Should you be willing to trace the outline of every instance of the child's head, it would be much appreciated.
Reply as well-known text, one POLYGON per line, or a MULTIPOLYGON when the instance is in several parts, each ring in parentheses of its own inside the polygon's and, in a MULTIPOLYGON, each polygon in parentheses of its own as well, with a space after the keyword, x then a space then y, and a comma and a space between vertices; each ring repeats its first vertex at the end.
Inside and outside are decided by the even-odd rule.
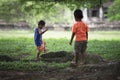
POLYGON ((82 10, 78 9, 77 8, 74 12, 74 16, 76 21, 80 20, 84 17, 83 16, 82 10))
POLYGON ((41 20, 38 22, 38 26, 41 30, 45 25, 45 21, 41 20))

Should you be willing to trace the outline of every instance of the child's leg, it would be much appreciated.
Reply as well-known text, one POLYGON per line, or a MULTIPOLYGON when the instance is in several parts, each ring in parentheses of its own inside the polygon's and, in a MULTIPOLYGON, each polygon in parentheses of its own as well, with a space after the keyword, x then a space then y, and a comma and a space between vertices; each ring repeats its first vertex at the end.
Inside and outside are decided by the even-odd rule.
POLYGON ((75 61, 75 64, 78 64, 79 53, 75 53, 74 57, 75 61))
POLYGON ((87 46, 87 42, 85 41, 80 45, 82 45, 81 50, 81 64, 85 64, 85 53, 87 46))
POLYGON ((39 59, 40 55, 40 51, 37 51, 37 57, 35 58, 39 59))
POLYGON ((37 54, 36 58, 38 61, 41 57, 40 56, 41 50, 41 46, 38 46, 37 49, 37 54))
POLYGON ((79 50, 80 46, 79 48, 79 42, 75 42, 74 49, 75 49, 74 58, 74 64, 77 65, 78 64, 79 52, 80 48, 79 50))
POLYGON ((42 52, 43 50, 45 54, 47 50, 46 49, 46 42, 42 41, 41 50, 42 52))
POLYGON ((84 52, 82 53, 81 54, 80 58, 81 56, 81 60, 80 60, 82 65, 83 64, 85 63, 85 53, 84 52))
POLYGON ((46 52, 46 42, 43 42, 44 52, 45 54, 46 52))
POLYGON ((78 53, 74 53, 74 62, 71 62, 71 66, 72 66, 76 67, 78 64, 78 60, 79 54, 78 53))

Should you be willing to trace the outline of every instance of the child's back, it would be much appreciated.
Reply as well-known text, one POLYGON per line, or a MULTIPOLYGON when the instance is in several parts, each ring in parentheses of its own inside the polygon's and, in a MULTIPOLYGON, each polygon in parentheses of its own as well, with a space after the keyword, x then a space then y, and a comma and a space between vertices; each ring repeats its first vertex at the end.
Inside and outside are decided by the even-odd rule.
POLYGON ((76 37, 76 41, 82 41, 87 40, 87 39, 86 35, 87 37, 86 32, 88 31, 88 27, 87 26, 84 22, 80 21, 78 21, 74 24, 72 32, 74 33, 75 32, 76 37))

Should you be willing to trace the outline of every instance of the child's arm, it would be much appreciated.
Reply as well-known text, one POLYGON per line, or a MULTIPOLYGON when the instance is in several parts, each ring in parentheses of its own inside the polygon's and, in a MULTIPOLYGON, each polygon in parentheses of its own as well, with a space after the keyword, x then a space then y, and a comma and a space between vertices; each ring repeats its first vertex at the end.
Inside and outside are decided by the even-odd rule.
POLYGON ((39 34, 43 34, 49 29, 47 28, 43 31, 42 32, 40 29, 39 34))
POLYGON ((72 45, 72 42, 75 35, 75 33, 72 33, 70 43, 68 44, 72 45))
POLYGON ((86 32, 86 37, 88 41, 88 32, 86 32))

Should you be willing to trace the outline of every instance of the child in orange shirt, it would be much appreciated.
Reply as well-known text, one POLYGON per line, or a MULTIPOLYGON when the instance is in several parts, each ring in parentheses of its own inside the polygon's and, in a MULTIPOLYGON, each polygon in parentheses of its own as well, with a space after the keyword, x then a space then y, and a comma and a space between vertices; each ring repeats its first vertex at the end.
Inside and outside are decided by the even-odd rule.
POLYGON ((71 39, 69 44, 72 45, 72 43, 74 36, 76 37, 75 42, 74 48, 75 52, 74 56, 75 62, 71 63, 76 66, 78 65, 78 61, 79 53, 81 53, 80 57, 81 61, 80 59, 81 63, 79 64, 84 64, 85 62, 85 52, 87 47, 88 33, 88 26, 82 21, 83 15, 82 11, 80 9, 76 9, 74 12, 74 17, 76 21, 77 22, 73 25, 72 30, 72 34, 71 39))

